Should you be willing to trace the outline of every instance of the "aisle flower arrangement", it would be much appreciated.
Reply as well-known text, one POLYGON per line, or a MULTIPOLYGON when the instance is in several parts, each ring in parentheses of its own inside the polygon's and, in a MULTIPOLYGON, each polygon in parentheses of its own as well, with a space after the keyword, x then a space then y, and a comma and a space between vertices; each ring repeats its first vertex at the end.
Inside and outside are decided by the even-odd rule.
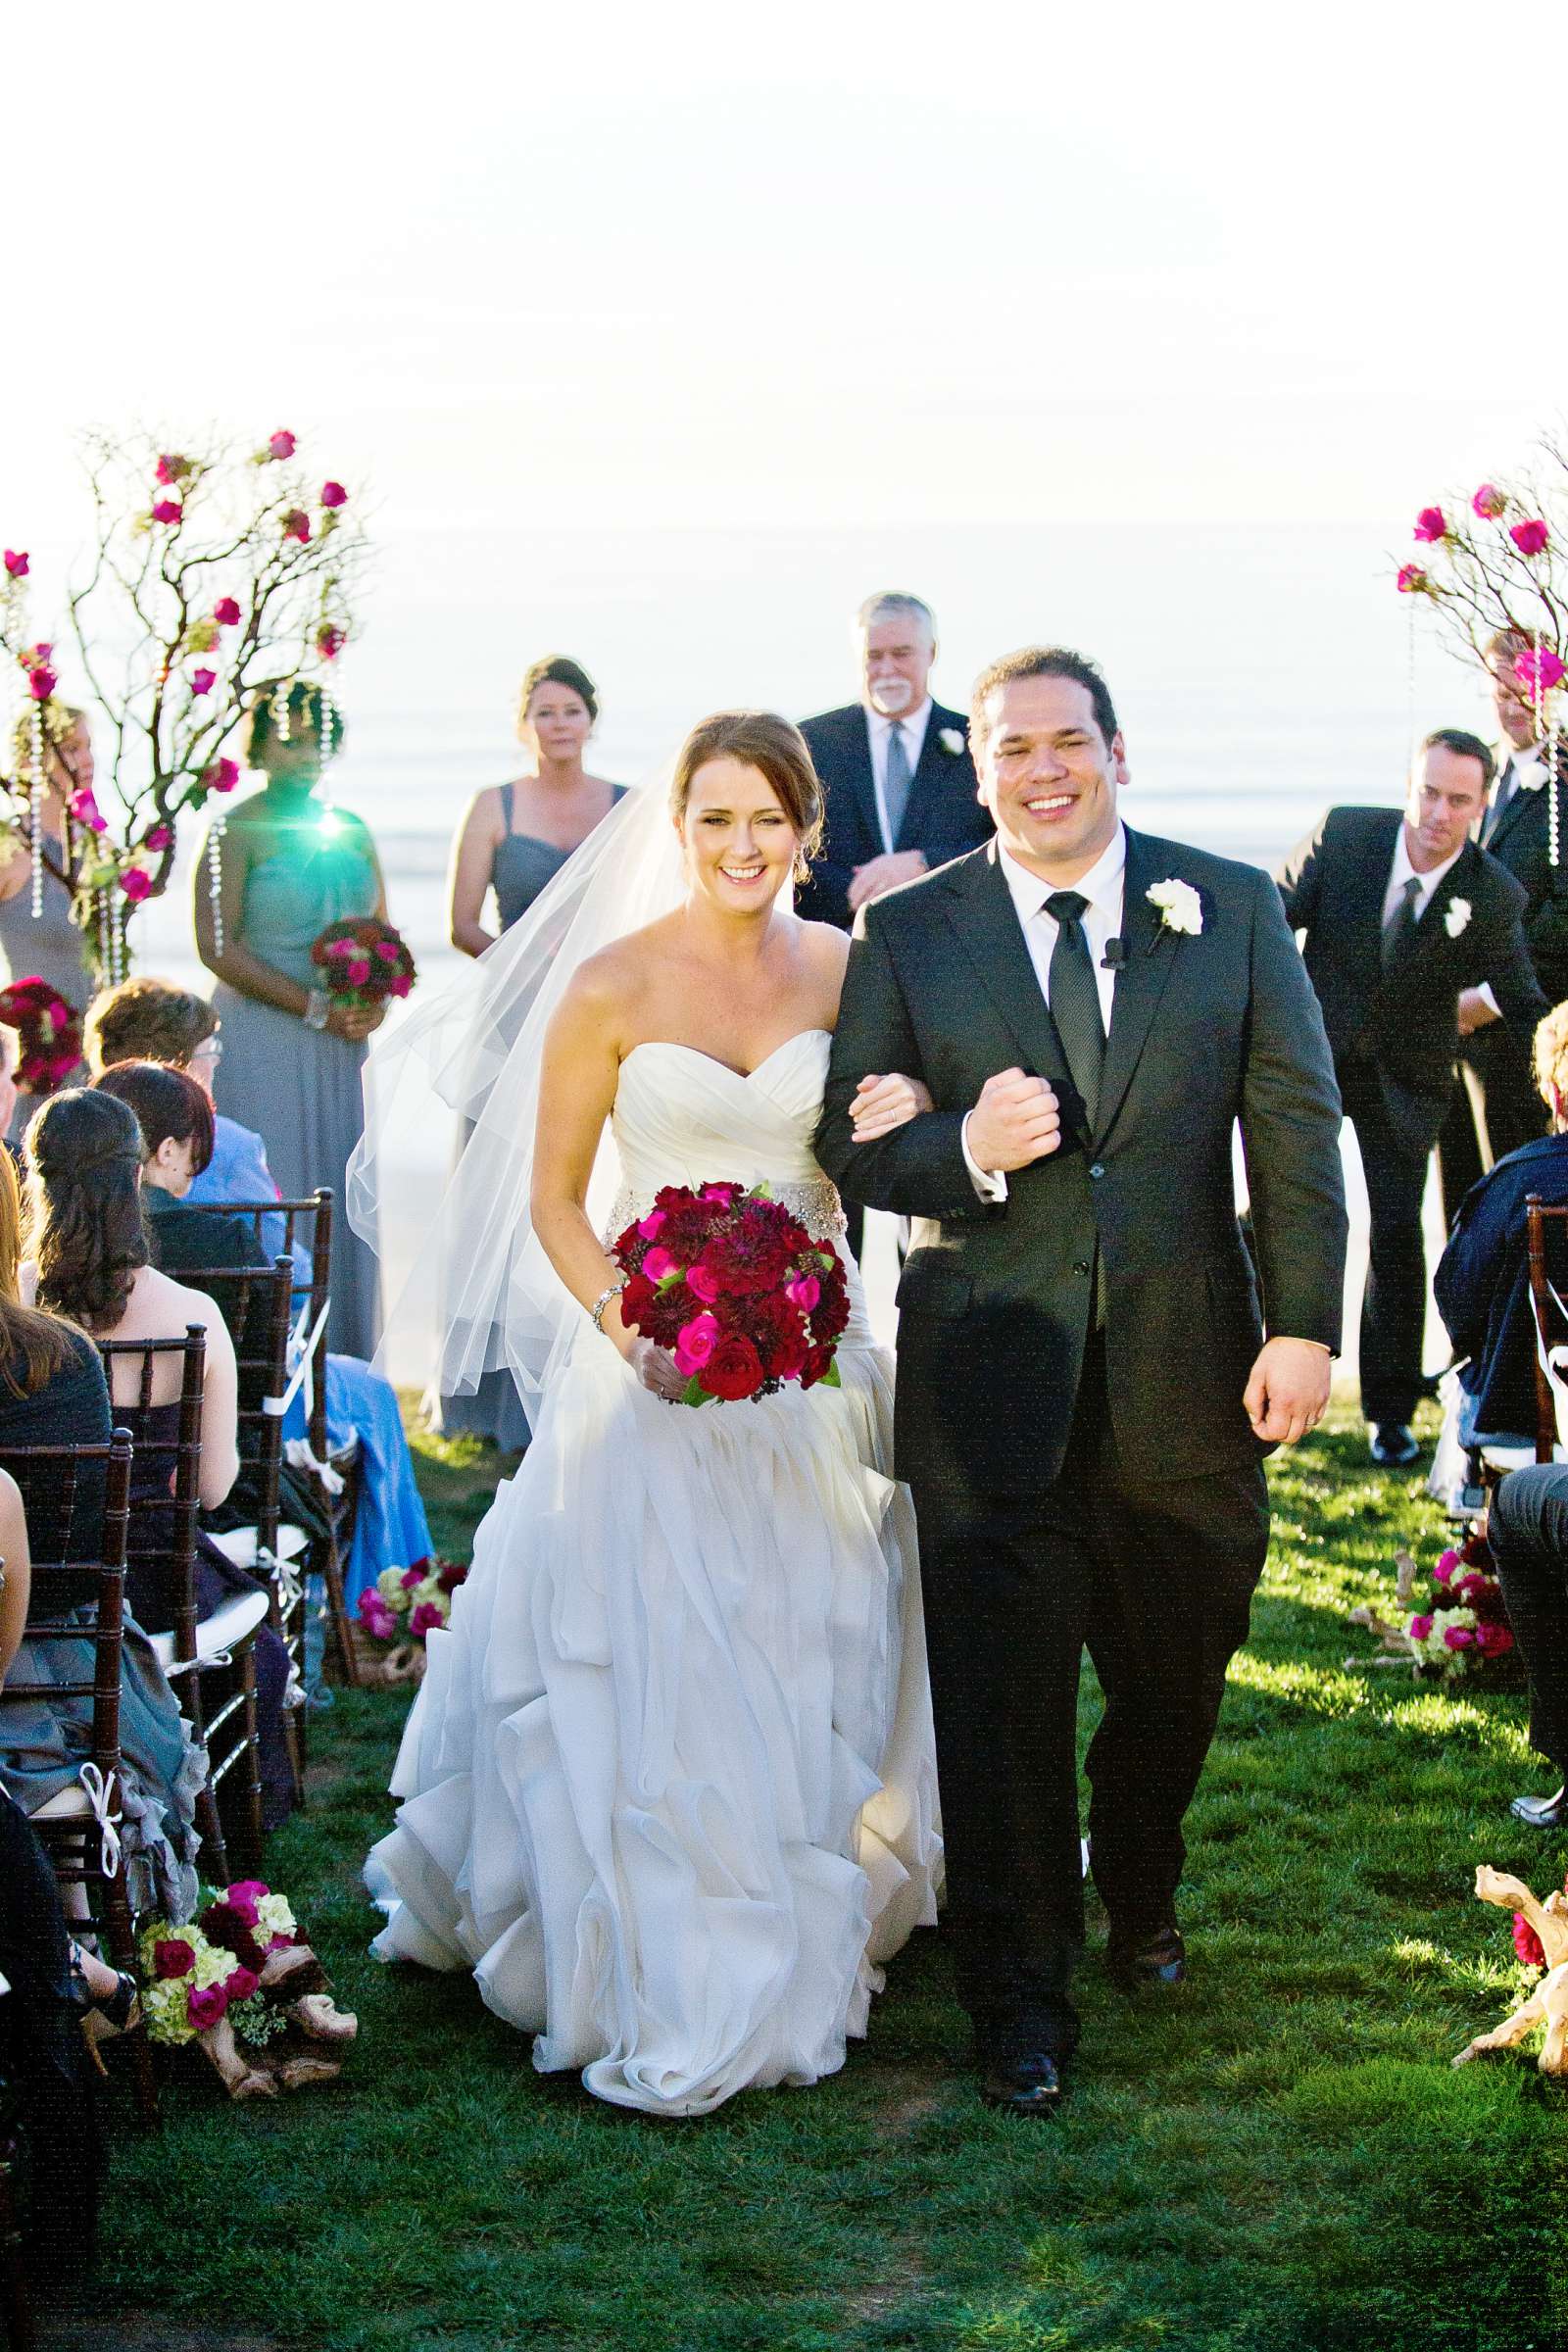
POLYGON ((167 2048, 200 2045, 233 2099, 268 2096, 337 2077, 341 2061, 321 2055, 321 2047, 355 2039, 358 2020, 333 2005, 319 1962, 304 1939, 288 1901, 263 1882, 249 1879, 210 1892, 191 1924, 156 1920, 144 1927, 138 1942, 142 2005, 150 2039, 167 2048))
POLYGON ((430 1632, 444 1627, 450 1619, 453 1595, 467 1577, 467 1565, 436 1558, 418 1561, 404 1569, 389 1566, 359 1596, 356 1632, 361 1638, 360 1678, 388 1685, 421 1679, 425 1665, 425 1641, 430 1632), (368 1657, 363 1653, 366 1643, 374 1645, 368 1657))
POLYGON ((1471 1532, 1459 1547, 1444 1550, 1427 1579, 1408 1552, 1396 1554, 1396 1618, 1390 1622, 1370 1603, 1353 1610, 1348 1621, 1379 1636, 1381 1652, 1371 1659, 1348 1659, 1348 1666, 1408 1664, 1414 1677, 1452 1682, 1480 1677, 1511 1684, 1517 1679, 1516 1646, 1491 1552, 1484 1537, 1471 1532))

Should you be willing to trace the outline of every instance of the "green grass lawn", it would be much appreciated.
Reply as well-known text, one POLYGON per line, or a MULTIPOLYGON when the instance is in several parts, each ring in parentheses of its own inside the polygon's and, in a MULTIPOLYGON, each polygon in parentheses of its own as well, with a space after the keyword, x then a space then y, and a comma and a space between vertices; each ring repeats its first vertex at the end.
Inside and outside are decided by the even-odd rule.
MULTIPOLYGON (((1094 1941, 1079 1982, 1086 2031, 1070 2107, 1055 2127, 993 2116, 976 2102, 941 1936, 918 1936, 840 2077, 809 2090, 755 2093, 697 2123, 658 2122, 607 2108, 532 2071, 527 2044, 489 2017, 467 1981, 384 1971, 365 1955, 373 1921, 357 1884, 360 1858, 389 1820, 385 1784, 406 1700, 349 1692, 316 1722, 313 1805, 274 1841, 268 1875, 294 1898, 363 2033, 342 2082, 270 2108, 228 2109, 210 2075, 171 2067, 163 2132, 139 2136, 119 2104, 111 2220, 97 2292, 105 2342, 133 2341, 309 2346, 329 2352, 474 2352, 489 2346, 720 2352, 1078 2352, 1164 2346, 1304 2352, 1352 2347, 1524 2352, 1568 2344, 1568 2103, 1518 2055, 1450 2072, 1451 2054, 1502 2015, 1517 1982, 1506 1916, 1472 1899, 1477 1862, 1518 1869, 1542 1891, 1568 1855, 1507 1821, 1508 1796, 1545 1784, 1516 1695, 1470 1697, 1345 1670, 1349 1607, 1389 1589, 1396 1543, 1435 1557, 1441 1522, 1410 1485, 1368 1470, 1359 1431, 1344 1415, 1275 1477, 1275 1548, 1192 1821, 1184 1917, 1195 1968, 1180 1993, 1132 2005, 1106 1984, 1094 1941)), ((465 1548, 495 1470, 478 1447, 419 1445, 440 1547, 465 1548)))

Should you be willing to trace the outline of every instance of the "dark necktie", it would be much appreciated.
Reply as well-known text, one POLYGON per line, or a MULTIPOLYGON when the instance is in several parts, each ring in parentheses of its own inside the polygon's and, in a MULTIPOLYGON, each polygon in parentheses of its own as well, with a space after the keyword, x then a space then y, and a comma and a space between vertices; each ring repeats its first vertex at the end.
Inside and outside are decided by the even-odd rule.
POLYGON ((1509 758, 1497 781, 1494 797, 1482 831, 1483 846, 1491 841, 1516 787, 1516 769, 1514 760, 1509 758))
POLYGON ((889 851, 896 850, 900 831, 908 797, 911 776, 902 724, 895 721, 889 730, 884 790, 889 851))
POLYGON ((1054 892, 1044 904, 1059 925, 1049 969, 1050 1007, 1075 1088, 1083 1102, 1086 1130, 1094 1130, 1105 1044, 1097 978, 1081 919, 1090 902, 1074 891, 1054 892))
POLYGON ((1421 888, 1421 877, 1412 874, 1402 885, 1399 902, 1384 925, 1382 936, 1382 966, 1386 973, 1392 971, 1403 958, 1414 943, 1417 927, 1415 902, 1421 888))

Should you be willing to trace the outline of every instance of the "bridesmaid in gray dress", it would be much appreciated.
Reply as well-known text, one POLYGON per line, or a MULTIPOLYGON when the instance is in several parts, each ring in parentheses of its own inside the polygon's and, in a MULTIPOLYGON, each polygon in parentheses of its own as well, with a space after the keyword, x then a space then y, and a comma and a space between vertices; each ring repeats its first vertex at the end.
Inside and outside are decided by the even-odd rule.
MULTIPOLYGON (((267 779, 265 787, 229 811, 221 852, 221 949, 218 948, 206 853, 199 854, 193 870, 196 942, 202 960, 218 979, 212 1002, 222 1023, 224 1098, 229 1114, 262 1135, 272 1173, 285 1198, 298 1198, 324 1184, 334 1193, 329 1348, 368 1359, 375 1350, 379 1326, 376 1258, 367 1243, 352 1232, 343 1209, 347 1163, 364 1127, 361 1072, 368 1038, 384 1016, 384 1006, 368 1011, 328 1003, 310 951, 325 925, 345 917, 386 916, 384 886, 372 839, 363 819, 339 809, 323 810, 313 799, 320 777, 318 689, 297 679, 289 689, 286 734, 274 718, 271 694, 259 697, 251 711, 244 757, 267 779)), ((329 750, 336 753, 343 729, 334 710, 329 750)))
MULTIPOLYGON (((40 975, 79 1016, 84 1011, 92 990, 81 932, 71 922, 71 892, 45 865, 42 909, 36 918, 31 913, 31 864, 29 849, 21 847, 0 865, 0 983, 40 975)), ((52 705, 64 724, 58 740, 49 747, 49 788, 42 807, 45 843, 61 861, 68 801, 78 792, 91 791, 95 774, 88 722, 81 712, 52 705)), ((8 1135, 17 1140, 38 1102, 36 1097, 22 1095, 8 1135)), ((29 724, 25 713, 17 734, 29 724)))
MULTIPOLYGON (((450 935, 454 947, 476 957, 524 913, 572 853, 622 796, 624 788, 585 772, 584 753, 599 711, 596 687, 580 665, 563 655, 536 662, 525 675, 519 695, 517 733, 529 760, 528 770, 513 781, 479 791, 470 803, 456 839, 450 873, 450 935), (495 932, 485 925, 486 903, 493 893, 497 917, 495 932)), ((445 1434, 467 1433, 487 1437, 507 1451, 526 1446, 528 1427, 511 1374, 502 1369, 483 1375, 476 1395, 431 1399, 431 1417, 445 1434)))

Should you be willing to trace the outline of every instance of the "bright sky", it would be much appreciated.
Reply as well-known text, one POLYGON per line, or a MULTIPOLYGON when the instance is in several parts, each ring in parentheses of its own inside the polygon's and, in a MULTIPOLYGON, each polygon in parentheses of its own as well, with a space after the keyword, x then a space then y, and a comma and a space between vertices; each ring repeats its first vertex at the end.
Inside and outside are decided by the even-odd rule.
POLYGON ((1523 0, 1498 24, 1473 5, 1119 6, 715 5, 390 9, 341 6, 158 12, 79 0, 37 83, 12 80, 4 142, 11 258, 0 534, 38 548, 80 520, 72 435, 82 423, 159 422, 176 442, 210 419, 250 435, 290 423, 346 478, 373 482, 383 534, 468 527, 1386 516, 1392 542, 1429 495, 1509 466, 1563 409, 1568 334, 1555 235, 1561 175, 1547 93, 1564 85, 1566 12, 1523 0))

